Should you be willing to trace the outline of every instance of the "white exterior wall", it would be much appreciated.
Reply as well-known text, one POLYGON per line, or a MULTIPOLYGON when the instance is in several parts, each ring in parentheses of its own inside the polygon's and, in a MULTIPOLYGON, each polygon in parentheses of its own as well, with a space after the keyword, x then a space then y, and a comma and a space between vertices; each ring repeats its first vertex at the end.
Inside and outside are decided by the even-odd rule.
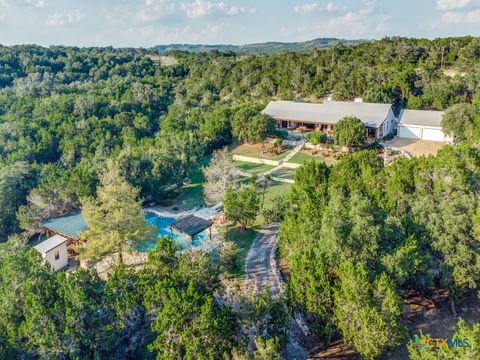
POLYGON ((387 116, 387 118, 385 122, 384 123, 384 130, 383 132, 384 136, 389 134, 393 132, 395 128, 395 126, 397 119, 394 114, 393 109, 391 108, 387 116))
POLYGON ((420 127, 416 127, 399 125, 398 130, 398 136, 401 138, 418 139, 419 141, 422 137, 422 130, 420 127))
POLYGON ((401 138, 406 138, 422 140, 434 141, 445 142, 450 142, 454 140, 450 137, 445 135, 440 127, 425 126, 407 125, 399 125, 399 131, 398 136, 401 138))
POLYGON ((52 249, 47 252, 42 254, 43 258, 50 264, 54 271, 56 271, 65 267, 68 265, 68 259, 67 244, 66 242, 52 249), (55 254, 58 250, 59 254, 59 259, 55 261, 55 254))

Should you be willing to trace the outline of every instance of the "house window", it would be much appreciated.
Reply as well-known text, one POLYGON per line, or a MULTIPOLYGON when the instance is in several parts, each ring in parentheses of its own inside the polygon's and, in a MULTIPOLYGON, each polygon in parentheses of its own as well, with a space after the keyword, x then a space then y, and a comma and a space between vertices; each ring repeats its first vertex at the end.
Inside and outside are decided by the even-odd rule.
POLYGON ((57 250, 54 254, 54 258, 55 260, 59 260, 60 256, 59 250, 58 252, 57 250))

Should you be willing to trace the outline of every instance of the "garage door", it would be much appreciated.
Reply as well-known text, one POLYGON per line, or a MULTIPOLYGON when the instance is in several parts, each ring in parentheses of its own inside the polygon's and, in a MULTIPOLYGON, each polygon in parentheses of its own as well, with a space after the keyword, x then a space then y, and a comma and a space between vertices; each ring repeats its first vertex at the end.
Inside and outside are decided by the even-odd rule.
POLYGON ((421 139, 422 130, 421 128, 404 126, 400 126, 399 129, 399 137, 402 138, 421 139))
POLYGON ((445 139, 443 131, 441 129, 429 128, 424 128, 423 130, 423 134, 422 138, 423 140, 440 141, 444 141, 445 139))

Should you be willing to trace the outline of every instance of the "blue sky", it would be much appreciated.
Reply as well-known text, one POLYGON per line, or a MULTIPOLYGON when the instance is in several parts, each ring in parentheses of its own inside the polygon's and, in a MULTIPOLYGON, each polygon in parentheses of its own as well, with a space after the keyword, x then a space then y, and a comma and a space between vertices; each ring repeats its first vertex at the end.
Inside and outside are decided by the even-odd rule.
POLYGON ((469 35, 480 36, 480 0, 386 0, 382 1, 366 0, 355 1, 345 0, 141 0, 0 0, 0 43, 6 45, 32 43, 44 45, 113 46, 138 46, 149 47, 156 44, 177 43, 225 43, 240 44, 269 41, 300 41, 320 37, 335 37, 351 39, 366 38, 380 38, 384 36, 435 37, 469 35))

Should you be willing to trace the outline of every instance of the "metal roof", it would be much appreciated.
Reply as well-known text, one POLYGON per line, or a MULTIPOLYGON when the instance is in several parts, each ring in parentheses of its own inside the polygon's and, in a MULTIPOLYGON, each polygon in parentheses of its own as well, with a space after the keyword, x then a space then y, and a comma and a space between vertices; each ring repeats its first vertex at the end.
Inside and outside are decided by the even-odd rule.
POLYGON ((387 118, 392 106, 388 104, 339 101, 327 101, 321 104, 305 103, 286 101, 271 101, 268 106, 261 112, 277 120, 300 121, 315 123, 319 123, 336 124, 338 121, 347 116, 354 116, 358 118, 368 127, 379 127, 387 118))
POLYGON ((442 127, 441 123, 444 113, 443 111, 418 110, 404 110, 399 123, 402 125, 430 126, 435 127, 442 127))
POLYGON ((64 237, 59 235, 54 235, 54 236, 36 245, 34 248, 41 253, 46 253, 51 250, 68 241, 69 240, 64 237))
POLYGON ((170 225, 170 229, 171 228, 187 235, 193 237, 213 225, 212 221, 197 217, 193 215, 189 215, 179 220, 175 224, 170 225))
POLYGON ((87 226, 83 216, 80 212, 77 214, 63 217, 47 221, 42 224, 45 228, 48 228, 55 232, 61 233, 63 235, 73 238, 78 238, 80 233, 86 230, 87 226))

